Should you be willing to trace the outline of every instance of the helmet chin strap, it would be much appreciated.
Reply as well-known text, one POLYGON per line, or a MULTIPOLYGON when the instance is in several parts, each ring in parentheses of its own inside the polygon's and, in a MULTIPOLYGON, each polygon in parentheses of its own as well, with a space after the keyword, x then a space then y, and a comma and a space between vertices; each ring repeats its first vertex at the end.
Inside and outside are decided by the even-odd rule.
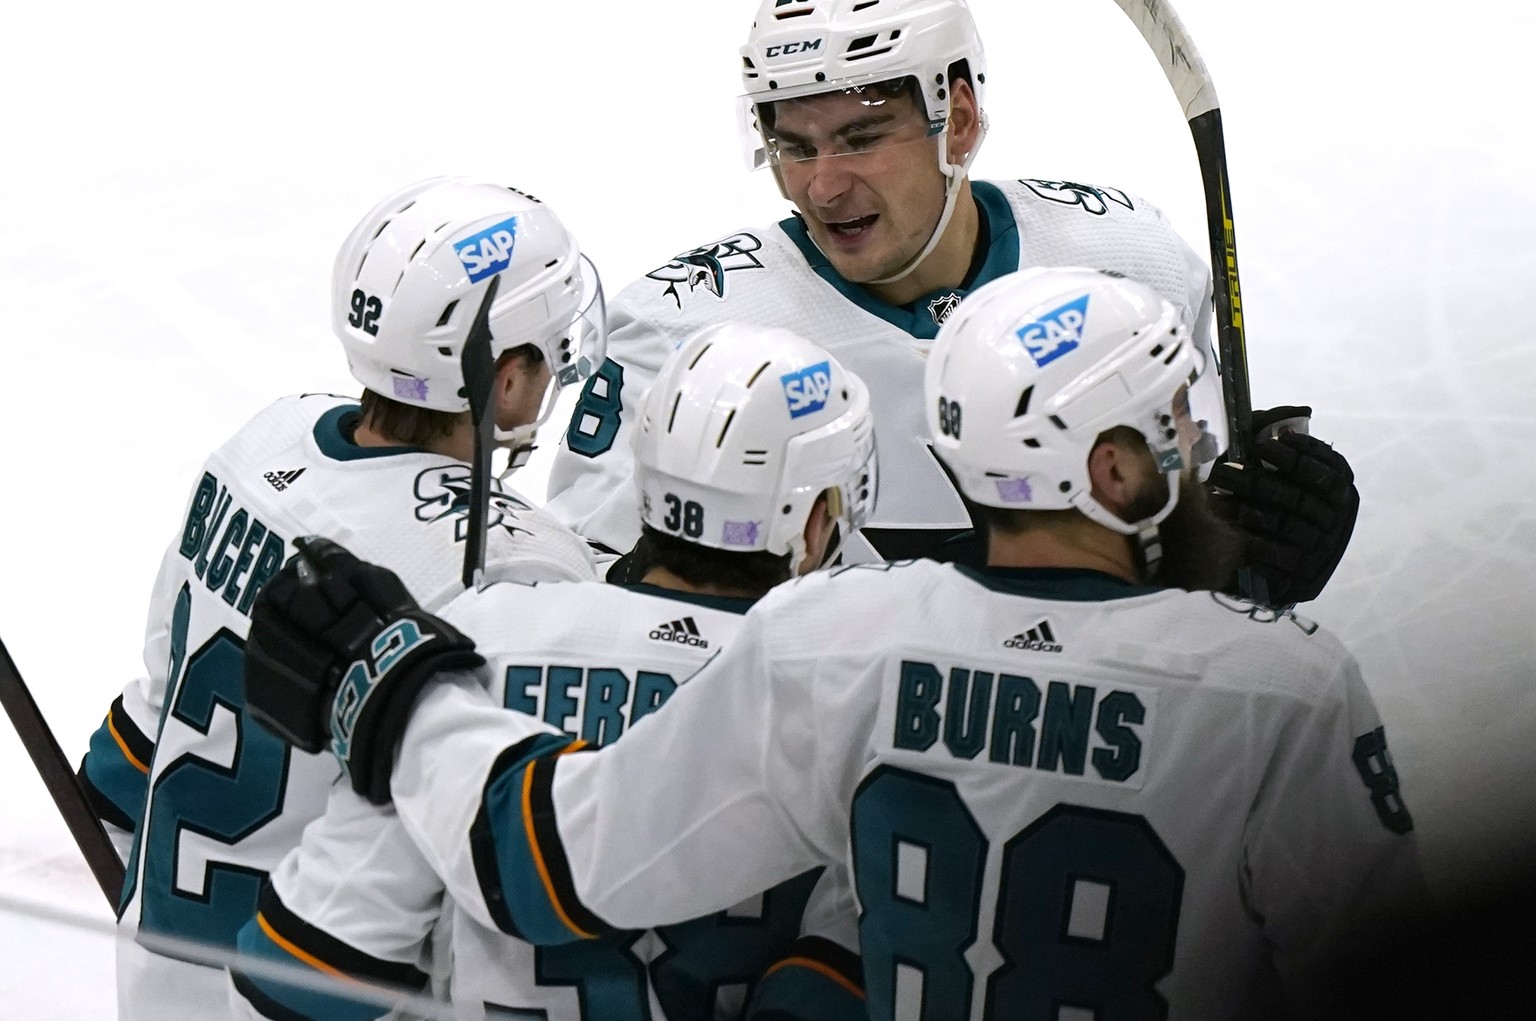
MULTIPOLYGON (((830 520, 831 534, 820 561, 815 565, 817 570, 833 563, 840 554, 849 536, 849 515, 845 513, 845 504, 842 490, 834 484, 821 492, 826 499, 826 511, 830 520)), ((804 524, 800 533, 792 538, 790 545, 790 578, 798 577, 809 552, 804 534, 805 528, 804 524)), ((812 514, 816 508, 813 500, 812 514)))
POLYGON ((950 124, 948 120, 939 141, 941 169, 946 177, 944 206, 933 232, 924 247, 895 273, 866 283, 876 285, 882 285, 896 282, 905 278, 915 271, 940 243, 955 210, 960 192, 982 141, 985 137, 987 125, 983 114, 979 126, 979 133, 976 141, 959 164, 949 164, 943 154, 947 152, 950 124))
POLYGON ((508 451, 508 460, 505 468, 497 476, 504 481, 512 472, 526 464, 535 448, 538 429, 550 418, 555 406, 559 390, 552 378, 547 385, 539 416, 534 422, 514 426, 510 429, 503 429, 499 426, 493 426, 493 435, 496 446, 508 451))
POLYGON ((1169 496, 1163 507, 1151 516, 1135 522, 1125 521, 1086 492, 1081 493, 1070 501, 1075 508, 1091 520, 1115 532, 1134 538, 1136 555, 1144 580, 1154 579, 1161 559, 1162 545, 1159 526, 1172 513, 1178 502, 1180 469, 1176 468, 1163 473, 1167 481, 1169 496))

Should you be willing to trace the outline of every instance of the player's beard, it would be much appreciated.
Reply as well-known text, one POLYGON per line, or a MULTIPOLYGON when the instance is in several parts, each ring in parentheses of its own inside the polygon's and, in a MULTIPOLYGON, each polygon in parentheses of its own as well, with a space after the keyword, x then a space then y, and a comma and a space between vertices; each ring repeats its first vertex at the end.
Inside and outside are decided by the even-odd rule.
MULTIPOLYGON (((1174 509, 1160 525, 1161 555, 1151 580, 1158 585, 1194 591, 1229 589, 1242 561, 1245 540, 1242 533, 1213 510, 1204 485, 1186 476, 1180 481, 1179 498, 1174 509)), ((1166 496, 1149 493, 1145 498, 1149 506, 1143 516, 1155 512, 1166 496)))

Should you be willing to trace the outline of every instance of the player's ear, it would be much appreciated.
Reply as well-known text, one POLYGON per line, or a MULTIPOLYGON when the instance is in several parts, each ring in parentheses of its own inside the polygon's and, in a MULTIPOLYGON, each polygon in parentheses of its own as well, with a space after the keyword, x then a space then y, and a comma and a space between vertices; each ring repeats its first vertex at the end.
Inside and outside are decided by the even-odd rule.
POLYGON ((1133 504, 1143 491, 1151 474, 1156 473, 1150 453, 1139 436, 1132 440, 1109 432, 1100 437, 1088 456, 1088 471, 1093 499, 1118 516, 1133 504))
POLYGON ((834 506, 833 501, 841 501, 841 494, 835 489, 828 489, 819 495, 807 518, 803 535, 806 551, 806 555, 799 568, 799 574, 805 574, 822 566, 828 551, 835 538, 835 529, 840 507, 834 506))
POLYGON ((960 163, 979 144, 981 115, 977 98, 969 82, 964 77, 952 78, 949 135, 949 158, 952 163, 960 163))

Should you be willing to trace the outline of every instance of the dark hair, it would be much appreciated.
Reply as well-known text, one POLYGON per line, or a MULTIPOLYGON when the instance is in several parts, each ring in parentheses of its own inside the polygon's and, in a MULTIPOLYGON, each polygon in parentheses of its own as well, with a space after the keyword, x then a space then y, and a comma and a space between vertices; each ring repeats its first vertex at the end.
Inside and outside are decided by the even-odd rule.
POLYGON ((433 441, 451 435, 459 422, 467 416, 468 412, 447 412, 403 403, 383 396, 370 389, 364 389, 361 400, 362 420, 376 432, 399 444, 414 447, 429 447, 433 441))
POLYGON ((776 555, 763 550, 737 552, 706 547, 658 531, 647 525, 642 525, 642 534, 634 549, 633 555, 645 569, 660 566, 694 587, 715 586, 741 589, 760 594, 791 578, 790 554, 776 555))
MULTIPOLYGON (((380 434, 401 445, 416 447, 429 447, 433 441, 449 436, 467 416, 468 412, 448 412, 402 403, 365 388, 361 398, 362 421, 380 434)), ((543 352, 536 345, 526 344, 504 351, 497 362, 496 370, 512 358, 524 358, 530 367, 544 360, 543 352)))

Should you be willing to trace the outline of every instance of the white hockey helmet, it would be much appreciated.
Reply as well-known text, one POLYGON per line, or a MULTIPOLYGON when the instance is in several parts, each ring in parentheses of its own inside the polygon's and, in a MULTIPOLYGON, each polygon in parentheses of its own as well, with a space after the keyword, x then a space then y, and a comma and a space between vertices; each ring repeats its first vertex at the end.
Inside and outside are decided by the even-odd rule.
POLYGON ((929 354, 924 383, 927 421, 935 448, 968 498, 988 507, 1028 510, 1077 509, 1095 522, 1132 536, 1155 528, 1176 506, 1179 474, 1211 462, 1226 446, 1226 420, 1217 365, 1208 344, 1193 340, 1176 309, 1144 284, 1097 270, 1077 268, 1032 268, 996 280, 969 294, 941 328, 929 354), (1128 523, 1093 499, 1087 459, 1101 433, 1123 424, 1146 439, 1157 465, 1170 481, 1167 503, 1149 518, 1128 523))
POLYGON ((818 496, 830 488, 837 493, 830 501, 843 539, 864 523, 873 504, 878 483, 873 422, 867 386, 825 350, 791 331, 732 322, 696 332, 670 355, 644 399, 634 442, 642 521, 653 529, 705 547, 737 552, 763 551, 791 557, 791 571, 797 572, 806 555, 803 531, 818 496))
MULTIPOLYGON (((741 48, 745 89, 741 105, 741 123, 750 167, 773 166, 782 194, 790 198, 779 173, 779 148, 759 111, 759 105, 838 91, 853 91, 884 82, 914 77, 920 89, 931 136, 937 135, 937 163, 945 179, 946 201, 939 223, 925 248, 897 274, 874 283, 886 283, 901 278, 915 268, 937 243, 952 214, 957 194, 980 146, 981 137, 960 162, 950 162, 947 143, 951 108, 950 69, 956 62, 965 61, 980 114, 986 76, 985 53, 966 0, 762 0, 746 45, 741 48)), ((986 122, 982 113, 981 132, 985 136, 986 122)))
POLYGON ((460 357, 491 279, 501 280, 488 316, 492 360, 522 344, 538 347, 552 372, 552 383, 538 422, 496 434, 499 442, 526 445, 553 406, 553 390, 588 377, 602 363, 606 346, 605 310, 599 276, 553 211, 535 199, 505 186, 463 178, 440 177, 415 183, 383 199, 353 230, 337 255, 332 278, 332 324, 345 349, 352 375, 368 389, 397 402, 448 412, 470 409, 460 357))

